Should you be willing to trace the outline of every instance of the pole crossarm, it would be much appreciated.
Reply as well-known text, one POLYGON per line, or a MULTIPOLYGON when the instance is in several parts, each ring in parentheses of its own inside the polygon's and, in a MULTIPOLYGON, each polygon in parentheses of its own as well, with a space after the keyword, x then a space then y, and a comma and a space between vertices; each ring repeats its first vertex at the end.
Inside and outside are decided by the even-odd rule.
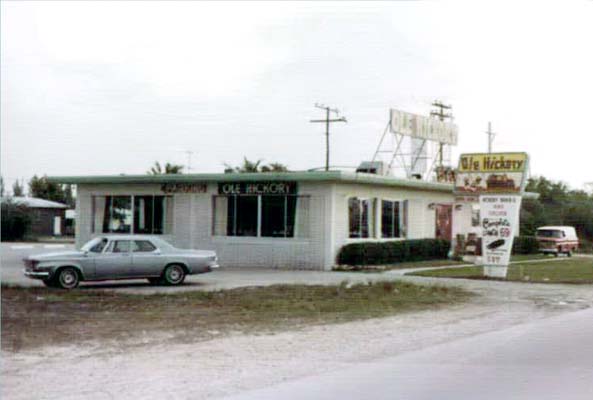
POLYGON ((326 133, 325 131, 326 139, 326 165, 325 170, 329 172, 329 153, 330 155, 329 133, 330 123, 338 122, 342 122, 347 123, 347 121, 345 117, 334 118, 330 118, 330 113, 335 113, 333 114, 339 115, 339 110, 335 108, 331 108, 327 106, 320 104, 316 103, 314 107, 325 110, 326 114, 325 119, 310 120, 311 123, 326 123, 326 133))

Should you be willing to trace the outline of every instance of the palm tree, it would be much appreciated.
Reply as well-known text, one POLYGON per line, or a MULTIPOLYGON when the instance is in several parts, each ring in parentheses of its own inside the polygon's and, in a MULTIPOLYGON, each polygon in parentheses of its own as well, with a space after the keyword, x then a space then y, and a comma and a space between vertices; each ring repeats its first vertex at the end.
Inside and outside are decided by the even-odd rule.
POLYGON ((182 165, 172 164, 168 162, 164 165, 164 169, 161 165, 157 160, 147 173, 152 175, 171 174, 181 174, 184 167, 182 165))
POLYGON ((225 173, 249 173, 272 172, 287 172, 288 168, 284 165, 280 163, 273 163, 266 165, 261 165, 263 160, 251 161, 245 157, 241 166, 233 167, 225 163, 225 173))

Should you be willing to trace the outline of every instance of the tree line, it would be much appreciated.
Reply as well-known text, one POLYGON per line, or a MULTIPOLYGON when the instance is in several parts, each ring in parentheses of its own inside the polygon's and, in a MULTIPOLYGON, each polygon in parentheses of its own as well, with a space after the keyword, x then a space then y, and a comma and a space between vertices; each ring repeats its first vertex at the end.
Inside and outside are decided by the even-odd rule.
POLYGON ((550 180, 542 176, 529 178, 525 191, 539 193, 539 199, 523 199, 520 217, 520 235, 534 235, 537 228, 543 226, 556 225, 574 226, 580 239, 593 242, 593 195, 583 190, 572 190, 563 182, 550 180))

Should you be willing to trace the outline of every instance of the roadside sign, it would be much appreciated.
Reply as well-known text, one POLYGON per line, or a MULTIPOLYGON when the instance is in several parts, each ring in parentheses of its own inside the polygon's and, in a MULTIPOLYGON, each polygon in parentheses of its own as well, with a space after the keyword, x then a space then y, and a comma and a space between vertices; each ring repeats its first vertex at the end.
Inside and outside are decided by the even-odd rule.
POLYGON ((510 260, 514 237, 518 230, 519 217, 522 195, 525 186, 529 160, 527 153, 518 152, 514 153, 483 153, 461 154, 454 189, 454 194, 459 197, 478 196, 480 208, 480 228, 482 240, 482 260, 476 259, 476 263, 483 265, 485 276, 505 278, 510 260))
POLYGON ((521 196, 515 195, 480 195, 480 225, 482 233, 482 250, 484 270, 486 276, 498 277, 505 278, 507 272, 515 234, 518 230, 518 224, 521 201, 521 196))
POLYGON ((520 193, 524 190, 529 159, 527 153, 477 153, 473 154, 461 154, 455 181, 454 192, 459 195, 463 194, 520 193))

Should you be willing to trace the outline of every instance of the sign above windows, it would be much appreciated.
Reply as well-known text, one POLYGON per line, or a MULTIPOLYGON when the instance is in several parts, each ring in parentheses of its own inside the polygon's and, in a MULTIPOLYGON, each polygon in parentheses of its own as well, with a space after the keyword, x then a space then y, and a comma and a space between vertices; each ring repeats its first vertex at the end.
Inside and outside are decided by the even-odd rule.
POLYGON ((218 193, 222 195, 293 195, 297 193, 297 182, 230 182, 228 183, 218 183, 218 193))
POLYGON ((207 193, 207 185, 204 183, 165 183, 161 185, 161 190, 165 193, 207 193))

